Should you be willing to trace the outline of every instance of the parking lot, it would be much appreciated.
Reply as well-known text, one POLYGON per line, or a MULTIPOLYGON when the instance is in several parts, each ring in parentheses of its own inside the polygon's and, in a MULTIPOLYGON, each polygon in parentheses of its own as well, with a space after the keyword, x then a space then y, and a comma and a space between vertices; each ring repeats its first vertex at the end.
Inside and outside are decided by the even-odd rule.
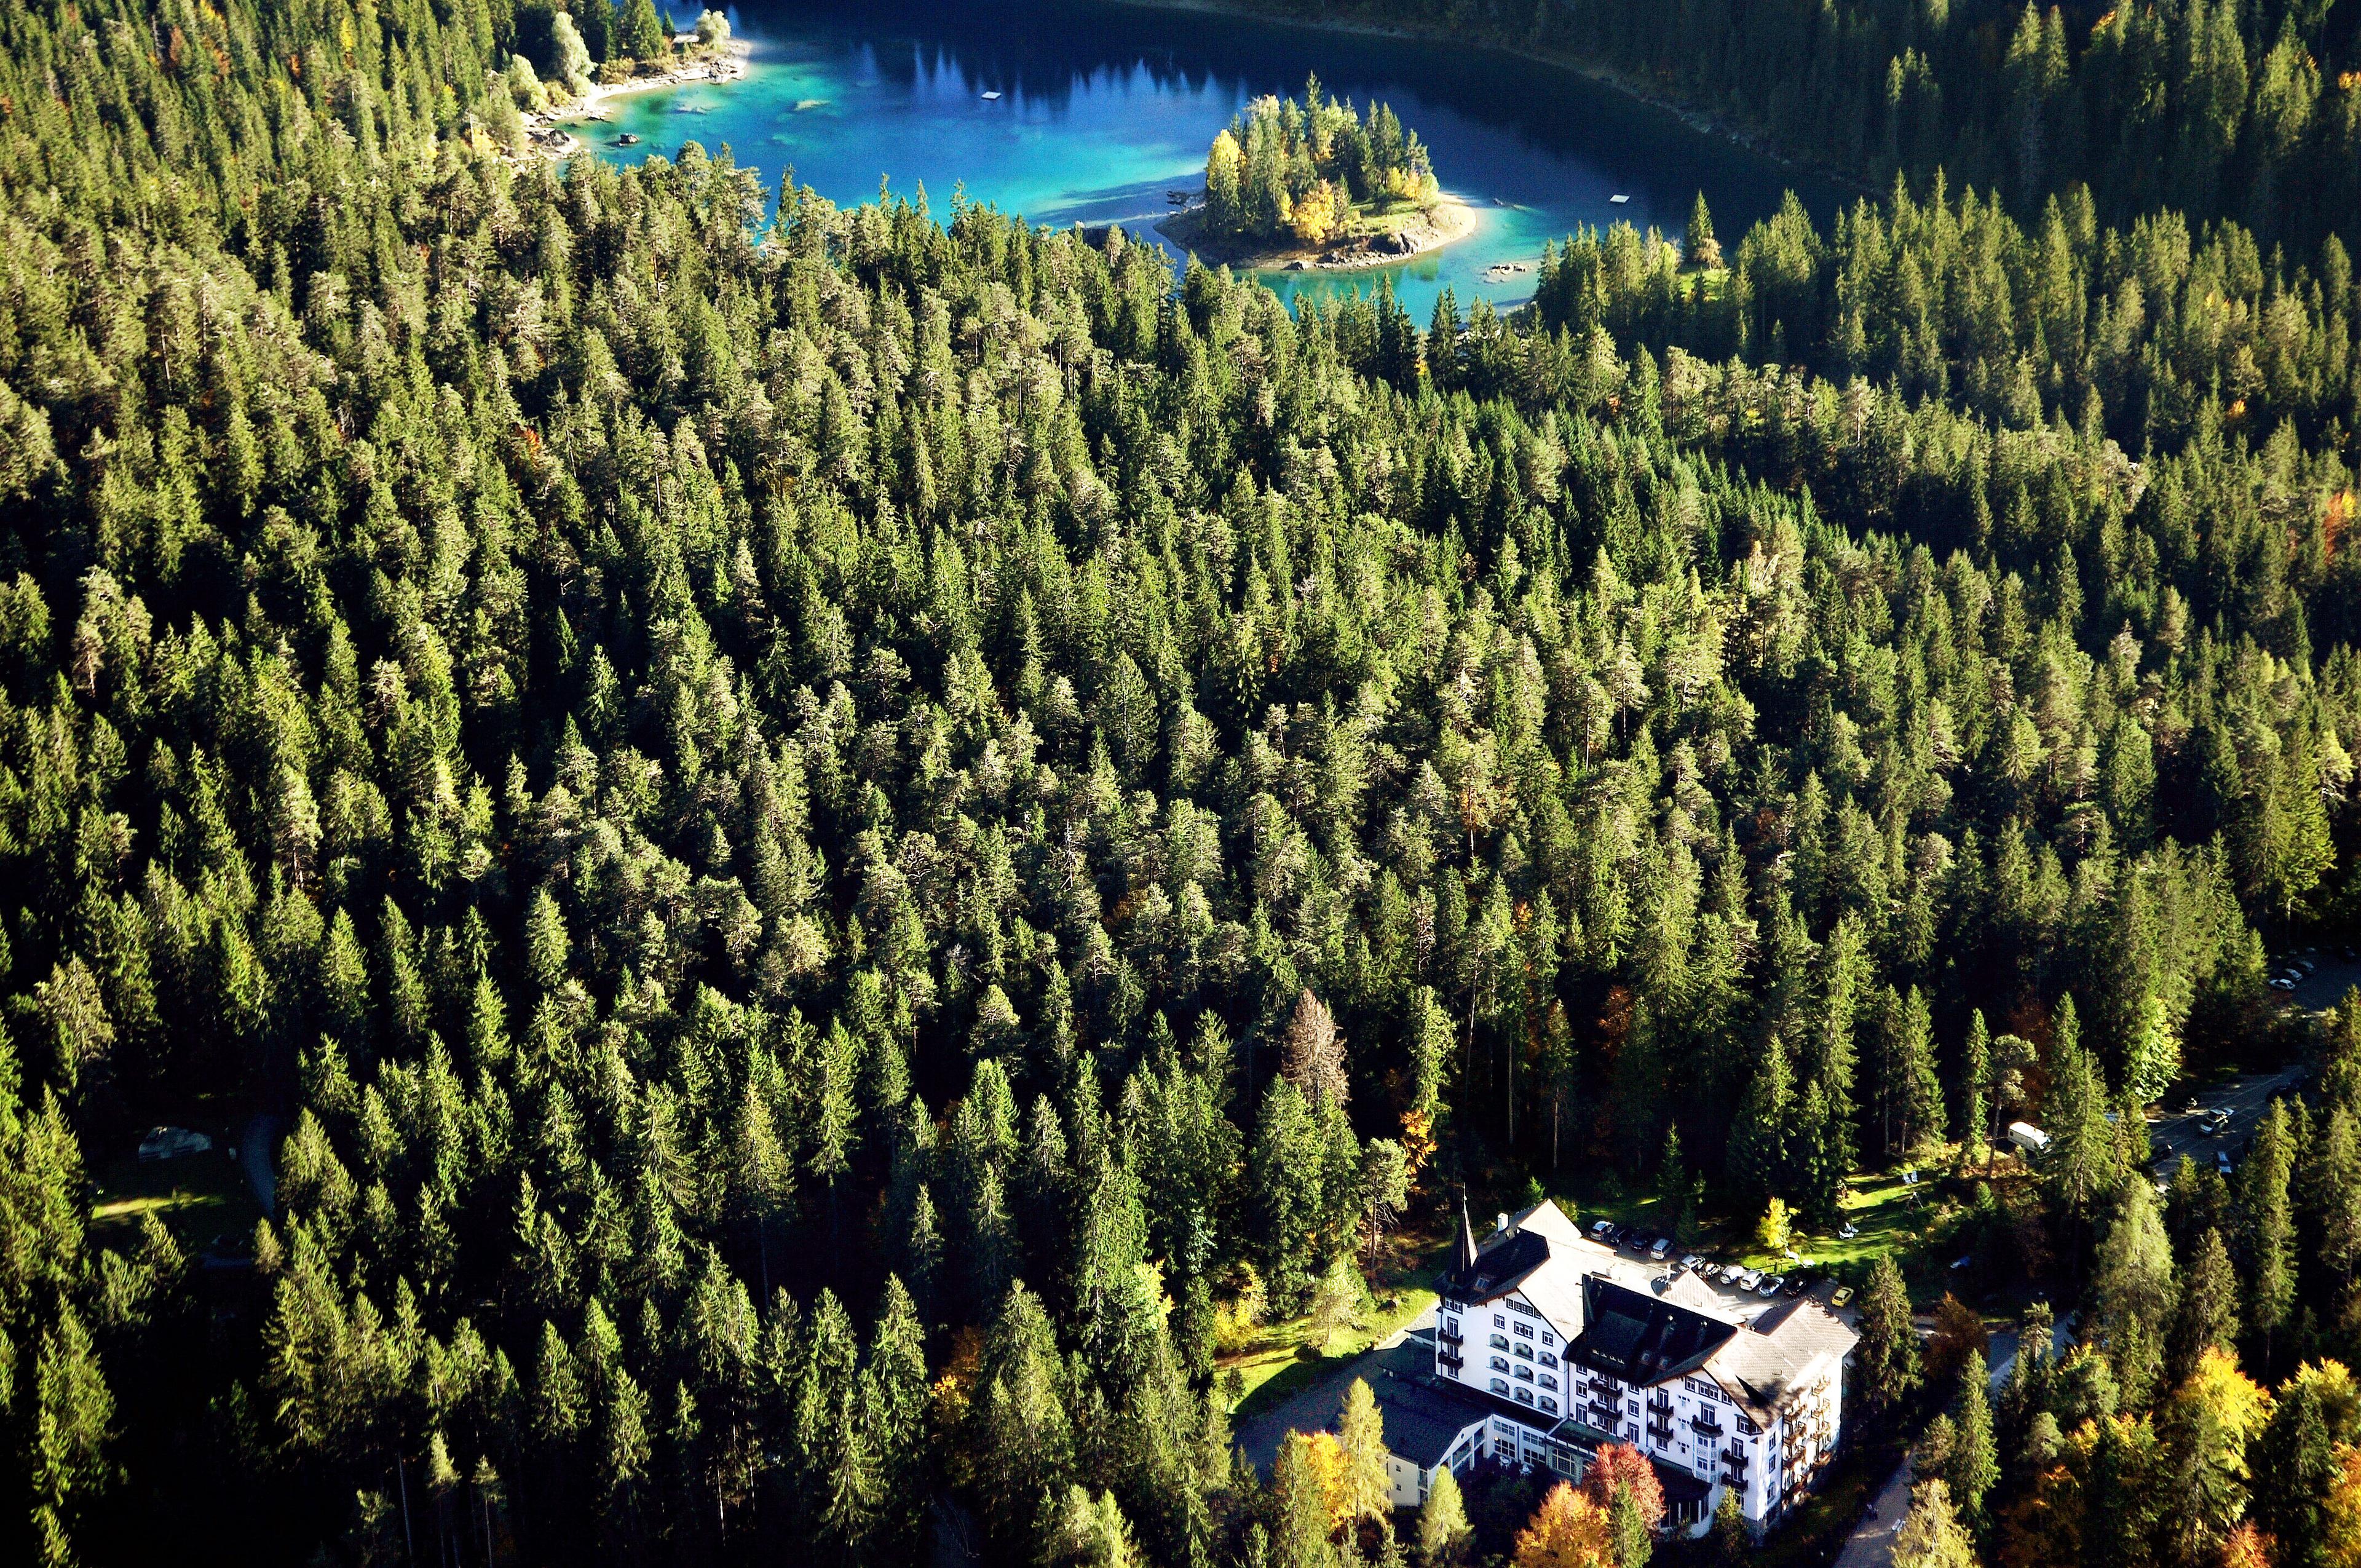
MULTIPOLYGON (((2340 947, 2326 947, 2316 949, 2309 960, 2316 965, 2312 972, 2298 980, 2290 992, 2278 992, 2301 1006, 2318 1011, 2332 1008, 2341 1001, 2347 990, 2361 984, 2361 963, 2344 959, 2340 947)), ((2286 960, 2275 956, 2268 967, 2276 975, 2286 966, 2286 960)))
POLYGON ((1746 1323, 1778 1304, 1810 1293, 1828 1304, 1834 1287, 1821 1270, 1799 1262, 1786 1272, 1750 1269, 1704 1250, 1668 1244, 1660 1258, 1652 1245, 1663 1237, 1642 1227, 1614 1227, 1603 1220, 1582 1227, 1586 1238, 1613 1252, 1612 1261, 1599 1260, 1598 1270, 1628 1288, 1660 1295, 1676 1275, 1687 1274, 1713 1298, 1719 1311, 1746 1323), (1770 1294, 1763 1293, 1766 1283, 1774 1286, 1770 1294))
POLYGON ((2217 1151, 2226 1151, 2235 1160, 2251 1138, 2272 1097, 2292 1093, 2302 1076, 2302 1068, 2291 1067, 2275 1073, 2249 1075, 2201 1091, 2196 1097, 2199 1109, 2191 1113, 2180 1110, 2186 1101, 2173 1103, 2166 1113, 2151 1115, 2149 1132, 2153 1160, 2151 1168, 2159 1181, 2169 1181, 2184 1153, 2202 1163, 2215 1160, 2217 1151), (2228 1113, 2218 1132, 2208 1134, 2204 1127, 2220 1113, 2228 1113))

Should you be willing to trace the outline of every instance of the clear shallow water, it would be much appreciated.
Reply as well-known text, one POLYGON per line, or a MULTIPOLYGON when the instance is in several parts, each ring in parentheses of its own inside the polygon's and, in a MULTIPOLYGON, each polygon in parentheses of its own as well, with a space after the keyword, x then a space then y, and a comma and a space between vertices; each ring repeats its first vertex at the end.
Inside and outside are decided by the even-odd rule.
MULTIPOLYGON (((735 84, 695 84, 610 100, 611 125, 582 126, 601 155, 627 164, 697 141, 758 168, 774 186, 787 172, 840 205, 924 187, 936 214, 947 217, 953 191, 1043 224, 1121 222, 1135 234, 1169 213, 1168 192, 1200 187, 1206 145, 1241 105, 1261 93, 1300 93, 1308 71, 1362 108, 1382 98, 1430 145, 1441 181, 1479 211, 1478 231, 1455 246, 1381 269, 1421 324, 1445 285, 1466 305, 1480 294, 1506 306, 1531 294, 1532 273, 1487 280, 1495 263, 1536 263, 1543 242, 1620 220, 1676 234, 1701 188, 1726 244, 1775 208, 1789 187, 1824 221, 1840 199, 1828 181, 1776 163, 1568 71, 1437 44, 1077 0, 758 0, 729 10, 734 32, 755 46, 750 76, 735 84), (622 131, 642 137, 630 148, 609 145, 622 131)), ((1262 275, 1285 298, 1374 288, 1380 269, 1346 273, 1262 275)))

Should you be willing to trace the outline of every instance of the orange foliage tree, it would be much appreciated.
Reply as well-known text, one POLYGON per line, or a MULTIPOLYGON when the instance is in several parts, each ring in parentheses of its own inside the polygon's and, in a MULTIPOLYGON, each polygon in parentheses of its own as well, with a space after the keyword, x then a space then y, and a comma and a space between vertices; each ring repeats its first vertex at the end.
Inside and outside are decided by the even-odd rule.
POLYGON ((1662 1527, 1666 1511, 1666 1499, 1653 1464, 1639 1449, 1628 1443, 1603 1443, 1586 1472, 1581 1490, 1603 1516, 1612 1518, 1619 1489, 1628 1486, 1650 1531, 1653 1532, 1662 1527))
POLYGON ((1516 1541, 1512 1560, 1516 1568, 1615 1568, 1610 1519, 1590 1498, 1563 1481, 1552 1489, 1516 1541))

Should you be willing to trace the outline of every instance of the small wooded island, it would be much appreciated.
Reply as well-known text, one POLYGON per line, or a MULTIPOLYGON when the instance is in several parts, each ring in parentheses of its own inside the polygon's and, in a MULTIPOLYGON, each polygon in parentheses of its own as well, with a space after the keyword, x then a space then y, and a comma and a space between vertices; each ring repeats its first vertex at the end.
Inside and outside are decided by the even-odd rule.
POLYGON ((1385 104, 1373 105, 1365 120, 1349 101, 1324 98, 1316 75, 1307 82, 1303 100, 1258 97, 1215 137, 1209 150, 1202 200, 1160 225, 1165 237, 1207 262, 1254 270, 1352 268, 1397 260, 1465 238, 1476 226, 1472 210, 1439 188, 1427 148, 1385 104))

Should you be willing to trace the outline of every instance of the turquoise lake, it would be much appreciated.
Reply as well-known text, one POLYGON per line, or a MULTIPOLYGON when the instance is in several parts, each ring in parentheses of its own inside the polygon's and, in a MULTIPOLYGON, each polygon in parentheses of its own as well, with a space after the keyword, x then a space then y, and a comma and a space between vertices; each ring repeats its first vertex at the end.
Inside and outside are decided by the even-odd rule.
MULTIPOLYGON (((1676 234, 1702 189, 1726 244, 1773 210, 1790 187, 1825 222, 1840 197, 1827 180, 1769 159, 1577 73, 1497 54, 1405 39, 1082 0, 875 0, 855 5, 770 0, 729 9, 733 30, 755 49, 747 79, 642 93, 609 101, 610 124, 579 126, 601 156, 625 162, 677 152, 687 140, 730 150, 774 186, 786 173, 841 205, 925 187, 934 212, 947 217, 954 191, 1034 221, 1057 225, 1120 223, 1137 235, 1168 213, 1170 192, 1200 188, 1207 144, 1240 106, 1262 93, 1300 93, 1309 72, 1359 107, 1382 99, 1430 145, 1441 181, 1479 211, 1478 231, 1455 246, 1384 269, 1411 315, 1422 323, 1441 288, 1509 305, 1531 294, 1532 273, 1485 276, 1496 264, 1534 264, 1544 242, 1620 220, 1676 234), (623 132, 642 138, 631 148, 610 145, 623 132)), ((1262 275, 1284 297, 1375 287, 1377 271, 1262 275)))

